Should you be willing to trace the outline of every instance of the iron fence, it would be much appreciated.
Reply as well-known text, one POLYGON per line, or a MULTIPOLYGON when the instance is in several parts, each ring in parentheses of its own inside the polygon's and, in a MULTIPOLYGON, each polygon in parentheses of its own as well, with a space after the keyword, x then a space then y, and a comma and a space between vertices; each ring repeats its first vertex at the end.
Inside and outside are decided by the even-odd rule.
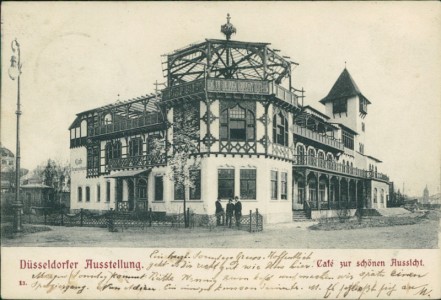
MULTIPOLYGON (((107 228, 111 231, 122 230, 129 228, 139 228, 144 229, 148 227, 160 227, 185 228, 185 218, 183 213, 177 214, 168 214, 162 211, 153 211, 150 209, 147 211, 136 211, 132 212, 116 211, 112 209, 103 213, 95 213, 85 209, 81 209, 77 212, 73 213, 69 213, 63 210, 54 210, 42 208, 37 211, 33 214, 23 215, 23 223, 57 226, 78 227, 94 227, 107 228)), ((249 214, 243 215, 238 219, 240 223, 236 224, 236 218, 232 217, 233 221, 232 225, 236 228, 250 232, 257 232, 263 230, 263 217, 256 208, 255 213, 250 210, 249 214)), ((217 224, 217 215, 197 214, 187 209, 188 228, 203 227, 213 229, 217 224)), ((7 219, 2 220, 7 222, 7 219)))

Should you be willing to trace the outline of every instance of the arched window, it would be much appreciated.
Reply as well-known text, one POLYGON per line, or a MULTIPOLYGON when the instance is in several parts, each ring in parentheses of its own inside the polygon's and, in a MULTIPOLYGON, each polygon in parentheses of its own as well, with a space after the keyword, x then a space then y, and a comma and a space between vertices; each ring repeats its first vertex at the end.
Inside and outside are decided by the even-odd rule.
POLYGON ((318 154, 318 162, 320 167, 324 167, 325 163, 325 154, 321 151, 319 151, 318 154))
POLYGON ((373 202, 376 203, 377 203, 377 188, 374 188, 374 192, 373 199, 374 197, 373 202))
POLYGON ((380 203, 384 203, 384 189, 381 189, 380 198, 380 203))
POLYGON ((107 113, 103 118, 103 123, 104 125, 111 124, 112 124, 112 119, 113 119, 111 114, 109 113, 107 113))
POLYGON ((254 113, 249 110, 243 108, 239 105, 236 106, 226 109, 221 112, 220 121, 220 139, 226 141, 224 140, 237 141, 255 141, 255 120, 254 113))
POLYGON ((281 113, 279 113, 273 116, 273 142, 284 146, 288 146, 288 122, 286 117, 281 113))
POLYGON ((137 186, 138 192, 138 197, 143 200, 147 199, 147 181, 144 179, 140 179, 138 182, 137 186))
POLYGON ((316 163, 316 154, 314 149, 312 148, 311 147, 308 151, 308 159, 310 163, 310 164, 315 165, 316 163))
POLYGON ((328 154, 327 157, 327 161, 332 162, 333 161, 333 157, 332 154, 328 154))
POLYGON ((77 193, 78 198, 78 202, 82 202, 82 187, 78 187, 78 193, 77 191, 78 195, 77 193))

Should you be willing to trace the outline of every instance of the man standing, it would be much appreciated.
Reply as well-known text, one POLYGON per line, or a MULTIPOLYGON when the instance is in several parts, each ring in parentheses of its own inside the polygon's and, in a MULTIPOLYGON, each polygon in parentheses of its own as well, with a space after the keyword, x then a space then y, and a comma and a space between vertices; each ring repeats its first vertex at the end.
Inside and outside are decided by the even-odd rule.
POLYGON ((242 206, 238 196, 235 196, 234 212, 235 212, 236 223, 237 227, 240 227, 240 224, 242 212, 242 206))
POLYGON ((235 206, 232 202, 232 199, 230 198, 227 205, 226 206, 226 225, 228 225, 231 229, 232 225, 232 219, 235 208, 235 206))
POLYGON ((223 217, 224 211, 221 203, 221 199, 218 197, 217 201, 215 203, 215 211, 217 223, 217 227, 218 226, 224 223, 223 217), (222 218, 222 223, 221 221, 222 218))

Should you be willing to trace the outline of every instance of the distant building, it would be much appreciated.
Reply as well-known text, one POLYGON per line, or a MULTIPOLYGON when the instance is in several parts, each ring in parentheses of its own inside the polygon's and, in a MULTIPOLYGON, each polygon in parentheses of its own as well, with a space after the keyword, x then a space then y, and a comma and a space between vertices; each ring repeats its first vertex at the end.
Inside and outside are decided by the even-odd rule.
POLYGON ((421 199, 421 203, 424 204, 430 204, 429 190, 428 189, 427 184, 423 191, 423 198, 421 199))
POLYGON ((1 193, 12 192, 14 188, 15 184, 15 155, 8 149, 0 145, 1 165, 1 193))
POLYGON ((302 106, 303 91, 292 87, 292 61, 271 48, 269 43, 232 41, 229 36, 235 31, 229 20, 222 28, 227 40, 209 39, 183 48, 166 55, 165 70, 168 85, 161 92, 107 105, 79 113, 69 129, 70 137, 72 179, 71 208, 78 209, 135 211, 149 209, 171 213, 182 212, 183 194, 188 194, 188 207, 198 214, 213 214, 215 198, 229 199, 237 195, 241 198, 244 212, 258 208, 268 223, 291 221, 296 213, 305 212, 313 218, 337 216, 343 208, 353 214, 357 208, 386 208, 389 196, 389 178, 378 170, 381 160, 370 155, 365 141, 369 128, 368 107, 371 103, 360 90, 346 68, 342 72, 326 97, 319 101, 324 107, 324 113, 310 106, 302 106), (201 159, 201 168, 194 171, 195 188, 186 190, 176 185, 164 176, 169 168, 165 156, 154 156, 151 150, 153 141, 164 137, 169 145, 173 145, 174 130, 173 125, 176 115, 184 114, 182 103, 190 103, 196 112, 193 118, 199 134, 197 141, 199 149, 194 155, 201 159))

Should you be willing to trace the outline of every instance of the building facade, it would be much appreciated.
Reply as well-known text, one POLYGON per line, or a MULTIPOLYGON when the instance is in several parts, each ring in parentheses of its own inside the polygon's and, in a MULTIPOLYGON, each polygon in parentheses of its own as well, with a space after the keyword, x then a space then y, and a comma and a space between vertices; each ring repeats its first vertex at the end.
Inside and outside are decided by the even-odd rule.
POLYGON ((368 99, 362 94, 345 68, 327 96, 320 101, 325 107, 325 113, 299 103, 304 93, 292 86, 292 66, 296 64, 265 43, 244 42, 230 40, 235 28, 229 21, 220 29, 226 36, 225 40, 208 39, 167 54, 164 69, 167 78, 166 87, 160 92, 79 113, 70 127, 71 167, 71 209, 89 209, 102 211, 110 209, 132 211, 149 209, 171 213, 182 213, 184 195, 188 207, 197 214, 213 214, 217 197, 225 200, 239 195, 245 212, 258 208, 267 223, 292 221, 294 212, 306 213, 311 218, 334 216, 342 209, 354 213, 357 208, 385 208, 389 192, 388 177, 378 172, 380 160, 366 154, 365 141, 368 99), (175 126, 177 117, 190 114, 197 132, 195 138, 197 149, 192 155, 200 161, 199 168, 193 170, 194 187, 185 189, 175 185, 167 175, 170 170, 167 160, 168 153, 153 152, 155 142, 162 139, 172 149, 177 130, 175 126))

